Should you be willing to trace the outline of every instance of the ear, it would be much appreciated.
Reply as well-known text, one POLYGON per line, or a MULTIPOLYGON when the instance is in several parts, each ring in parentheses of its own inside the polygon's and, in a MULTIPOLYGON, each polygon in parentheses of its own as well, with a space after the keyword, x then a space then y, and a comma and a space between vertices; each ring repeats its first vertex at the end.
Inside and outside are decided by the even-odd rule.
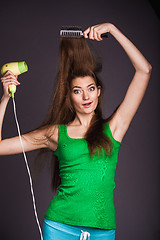
POLYGON ((101 92, 101 86, 96 87, 98 88, 98 98, 100 96, 101 92))

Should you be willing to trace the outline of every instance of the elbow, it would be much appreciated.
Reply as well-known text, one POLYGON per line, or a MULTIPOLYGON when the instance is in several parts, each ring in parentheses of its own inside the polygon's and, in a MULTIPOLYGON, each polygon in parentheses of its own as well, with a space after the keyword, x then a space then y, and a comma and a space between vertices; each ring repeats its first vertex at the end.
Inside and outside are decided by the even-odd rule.
POLYGON ((146 72, 147 74, 151 74, 152 70, 152 65, 150 64, 148 64, 147 71, 146 72))
POLYGON ((149 62, 148 65, 145 69, 144 72, 149 75, 151 74, 152 70, 152 66, 149 62))
POLYGON ((139 72, 144 75, 151 75, 152 67, 153 66, 149 63, 148 62, 147 66, 143 67, 143 69, 138 69, 135 71, 139 72))

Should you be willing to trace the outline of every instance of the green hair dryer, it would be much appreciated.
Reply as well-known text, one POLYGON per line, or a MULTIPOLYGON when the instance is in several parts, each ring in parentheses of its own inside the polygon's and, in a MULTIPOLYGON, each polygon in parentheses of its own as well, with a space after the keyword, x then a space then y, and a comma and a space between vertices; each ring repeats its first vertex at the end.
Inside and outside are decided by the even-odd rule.
MULTIPOLYGON (((13 62, 4 64, 1 68, 1 75, 3 75, 9 70, 15 75, 19 75, 23 73, 28 71, 28 67, 25 61, 21 61, 23 62, 13 62)), ((10 84, 9 87, 10 97, 14 98, 14 94, 16 91, 16 85, 12 84, 10 84)))

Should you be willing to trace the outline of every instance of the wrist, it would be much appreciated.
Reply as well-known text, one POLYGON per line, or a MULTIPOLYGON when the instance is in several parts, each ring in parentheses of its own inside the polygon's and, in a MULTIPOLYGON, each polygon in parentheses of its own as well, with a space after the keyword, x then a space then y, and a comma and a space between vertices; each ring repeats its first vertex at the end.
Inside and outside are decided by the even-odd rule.
POLYGON ((3 95, 1 99, 1 101, 4 101, 8 102, 10 98, 10 96, 8 95, 3 95))
POLYGON ((115 30, 117 30, 116 26, 114 24, 110 24, 109 30, 110 29, 109 31, 111 34, 114 33, 115 30))

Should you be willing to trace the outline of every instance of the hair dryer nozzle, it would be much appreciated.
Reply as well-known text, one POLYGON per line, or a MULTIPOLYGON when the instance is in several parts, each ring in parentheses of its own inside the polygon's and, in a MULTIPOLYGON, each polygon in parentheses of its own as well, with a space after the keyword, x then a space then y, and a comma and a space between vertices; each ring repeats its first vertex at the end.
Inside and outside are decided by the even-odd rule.
POLYGON ((18 67, 21 74, 28 71, 28 67, 25 61, 21 62, 18 62, 18 67))

